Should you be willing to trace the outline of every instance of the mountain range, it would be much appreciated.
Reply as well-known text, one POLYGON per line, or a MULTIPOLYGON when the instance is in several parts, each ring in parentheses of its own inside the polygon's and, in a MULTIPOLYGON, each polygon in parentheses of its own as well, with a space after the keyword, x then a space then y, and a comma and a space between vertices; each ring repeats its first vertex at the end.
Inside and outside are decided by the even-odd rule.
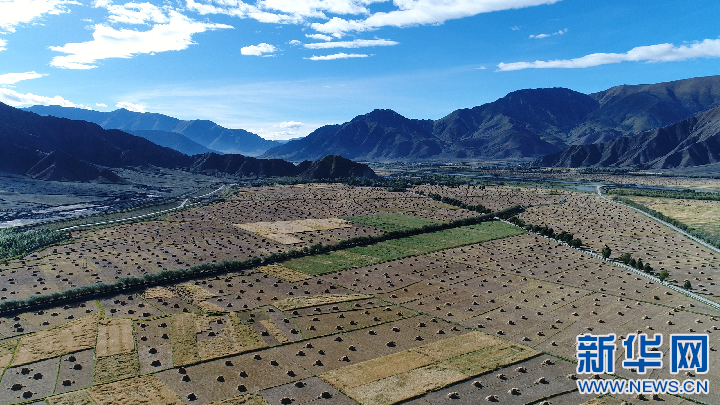
POLYGON ((65 181, 96 181, 114 183, 126 182, 111 169, 154 166, 211 175, 223 174, 244 177, 299 176, 311 179, 345 177, 376 177, 375 173, 366 165, 353 162, 339 156, 328 156, 315 162, 307 161, 297 165, 280 159, 259 159, 238 154, 227 154, 207 153, 190 156, 169 148, 157 145, 144 138, 114 129, 107 130, 91 122, 39 115, 0 103, 0 142, 3 146, 0 150, 0 171, 27 176, 35 179, 65 181))
POLYGON ((608 142, 586 145, 571 146, 559 152, 536 159, 531 165, 549 167, 615 167, 622 168, 655 169, 681 168, 712 164, 720 162, 720 107, 716 107, 685 120, 631 137, 618 138, 608 142))
POLYGON ((257 156, 269 149, 280 144, 274 141, 267 140, 257 135, 242 129, 228 129, 208 120, 181 120, 161 114, 133 112, 125 109, 120 109, 110 112, 101 112, 77 108, 56 106, 34 106, 23 109, 40 115, 86 121, 94 123, 105 129, 119 129, 147 139, 159 145, 168 147, 189 155, 214 152, 252 156, 257 156))
POLYGON ((376 110, 343 124, 323 126, 306 137, 273 148, 262 154, 262 158, 280 158, 293 161, 319 158, 328 154, 338 154, 357 161, 400 161, 446 159, 487 159, 534 158, 558 152, 572 145, 588 145, 630 136, 669 125, 720 105, 720 76, 710 76, 656 84, 617 86, 601 92, 586 94, 562 88, 530 89, 515 91, 496 101, 468 109, 459 109, 438 120, 409 119, 391 110, 376 110))

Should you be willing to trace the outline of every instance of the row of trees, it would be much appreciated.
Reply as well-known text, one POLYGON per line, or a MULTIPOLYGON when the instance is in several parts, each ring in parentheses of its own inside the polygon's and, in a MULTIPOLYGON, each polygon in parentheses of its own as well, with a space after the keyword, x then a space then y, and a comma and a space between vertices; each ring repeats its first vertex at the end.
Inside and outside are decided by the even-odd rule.
POLYGON ((643 205, 622 197, 614 197, 613 199, 616 201, 631 207, 638 209, 672 225, 705 242, 717 248, 720 248, 720 235, 713 234, 705 231, 693 228, 673 218, 667 216, 657 211, 651 209, 643 205))
POLYGON ((278 252, 262 257, 255 257, 241 261, 225 261, 218 263, 207 263, 185 269, 171 270, 163 270, 157 273, 149 273, 139 277, 131 276, 123 277, 112 283, 98 283, 75 287, 45 295, 34 295, 22 300, 9 300, 0 302, 0 311, 17 309, 35 305, 54 303, 61 300, 77 299, 81 297, 93 294, 114 293, 121 289, 145 288, 155 285, 167 283, 175 283, 181 280, 204 275, 234 272, 248 269, 262 265, 285 261, 294 258, 325 253, 357 246, 363 246, 425 233, 433 232, 491 221, 497 216, 504 219, 509 218, 522 211, 521 206, 514 206, 497 212, 469 218, 465 218, 446 223, 427 225, 420 228, 393 231, 374 236, 364 236, 347 239, 332 245, 324 245, 320 243, 300 249, 293 249, 286 252, 278 252))
POLYGON ((573 234, 566 231, 562 231, 557 234, 554 229, 547 226, 534 225, 526 223, 523 219, 513 216, 508 221, 527 230, 527 231, 536 233, 546 237, 561 241, 575 248, 579 248, 583 245, 581 239, 575 238, 573 234))
POLYGON ((720 201, 720 193, 714 192, 697 192, 691 189, 675 190, 638 189, 636 188, 612 188, 606 191, 607 194, 626 196, 639 196, 665 198, 703 200, 720 201))
POLYGON ((15 257, 22 256, 34 250, 52 243, 69 238, 68 233, 48 230, 43 229, 39 230, 29 230, 25 231, 14 228, 9 228, 0 230, 0 260, 4 260, 15 257))
POLYGON ((484 214, 492 212, 491 210, 480 204, 474 205, 464 203, 460 200, 446 196, 442 196, 438 194, 431 193, 426 196, 432 199, 438 201, 464 209, 484 214))

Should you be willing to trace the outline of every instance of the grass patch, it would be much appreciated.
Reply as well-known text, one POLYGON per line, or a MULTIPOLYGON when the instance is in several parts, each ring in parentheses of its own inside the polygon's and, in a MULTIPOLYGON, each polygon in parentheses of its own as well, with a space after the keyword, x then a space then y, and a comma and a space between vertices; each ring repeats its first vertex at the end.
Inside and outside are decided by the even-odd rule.
POLYGON ((442 221, 420 217, 394 212, 378 214, 348 217, 341 218, 349 221, 382 229, 392 231, 420 228, 427 225, 434 225, 442 223, 442 221))
POLYGON ((293 259, 283 263, 284 267, 307 274, 316 275, 356 268, 417 255, 425 254, 446 249, 514 236, 524 233, 522 229, 497 221, 449 229, 443 231, 421 234, 399 239, 391 240, 367 246, 351 248, 319 255, 293 259))

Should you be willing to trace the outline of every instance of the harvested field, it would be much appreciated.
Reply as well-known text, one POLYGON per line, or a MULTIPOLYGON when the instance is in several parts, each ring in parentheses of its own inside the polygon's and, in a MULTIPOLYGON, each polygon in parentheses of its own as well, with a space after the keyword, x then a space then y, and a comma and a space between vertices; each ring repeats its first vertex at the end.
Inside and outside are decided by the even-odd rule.
POLYGON ((121 354, 129 353, 135 351, 135 340, 132 325, 132 321, 128 319, 108 319, 99 321, 96 348, 96 355, 98 358, 121 354))
MULTIPOLYGON (((714 340, 720 326, 720 312, 636 274, 547 239, 498 222, 492 222, 296 259, 277 265, 203 277, 138 292, 99 297, 106 319, 100 319, 100 308, 91 300, 0 317, 0 367, 23 355, 28 363, 11 363, 2 382, 0 401, 87 401, 87 390, 98 393, 99 403, 129 403, 150 392, 149 401, 193 404, 266 403, 304 405, 356 403, 347 394, 364 404, 475 404, 493 396, 502 404, 576 404, 591 399, 575 393, 574 363, 576 336, 585 333, 706 333, 714 340), (55 343, 54 334, 64 329, 85 331, 71 345, 55 343), (91 317, 99 324, 83 328, 69 327, 91 317), (33 396, 12 398, 29 391, 33 396), (30 379, 38 371, 44 378, 30 379)), ((172 214, 168 220, 128 225, 77 234, 77 240, 0 266, 0 295, 10 299, 85 284, 215 261, 271 254, 288 248, 264 235, 253 234, 229 224, 296 222, 309 217, 348 218, 347 227, 281 234, 299 239, 296 248, 474 216, 478 213, 452 208, 412 193, 388 193, 385 189, 303 185, 244 189, 236 199, 172 214)), ((563 190, 505 186, 437 188, 423 185, 420 189, 496 209, 515 203, 531 205, 521 216, 530 222, 572 232, 593 249, 611 244, 614 258, 627 251, 658 269, 665 267, 678 284, 689 278, 698 294, 719 294, 720 258, 650 221, 585 194, 563 190)), ((714 385, 720 377, 720 360, 714 360, 707 377, 714 385)), ((621 350, 615 372, 623 378, 639 378, 636 373, 621 368, 621 350)), ((645 378, 673 378, 666 370, 652 370, 645 378)), ((680 398, 662 395, 661 403, 689 405, 680 398)), ((713 392, 703 398, 706 403, 720 403, 720 394, 713 392)))
POLYGON ((59 395, 57 396, 50 397, 46 399, 49 405, 96 405, 92 401, 88 394, 86 390, 82 390, 59 395))
POLYGON ((10 340, 0 341, 0 369, 4 369, 5 367, 9 366, 12 360, 18 341, 17 339, 8 339, 10 340))
POLYGON ((174 298, 177 296, 173 292, 163 287, 155 287, 148 289, 143 293, 143 297, 148 300, 162 298, 174 298))
POLYGON ((211 402, 209 405, 269 405, 262 395, 256 394, 244 394, 236 397, 218 401, 211 402))
POLYGON ((628 196, 628 198, 647 207, 693 227, 717 234, 720 233, 720 201, 687 200, 685 199, 660 198, 628 196))
POLYGON ((257 267, 257 271, 264 273, 284 281, 290 282, 294 282, 303 281, 312 277, 309 275, 295 271, 289 269, 278 265, 269 265, 265 266, 257 267))
POLYGON ((13 362, 14 366, 30 363, 90 348, 94 348, 95 344, 95 336, 97 329, 97 324, 99 319, 99 315, 92 315, 80 319, 71 321, 57 327, 31 335, 25 337, 20 340, 13 362))
POLYGON ((104 384, 138 376, 139 368, 137 353, 133 353, 123 354, 97 359, 94 371, 93 380, 95 384, 104 384))
POLYGON ((308 274, 317 275, 366 266, 379 263, 456 247, 478 243, 500 238, 504 238, 524 233, 524 231, 501 222, 486 222, 486 223, 413 236, 379 243, 374 245, 352 248, 320 255, 293 259, 282 264, 285 267, 308 274))
POLYGON ((386 405, 413 398, 425 393, 466 379, 490 370, 536 356, 539 352, 522 346, 509 344, 498 339, 478 332, 471 332, 410 350, 372 360, 332 371, 321 375, 323 379, 340 389, 361 404, 386 405))
POLYGON ((310 296, 305 297, 291 298, 276 302, 273 306, 283 311, 305 308, 314 306, 354 301, 363 299, 372 298, 371 296, 364 294, 328 294, 324 295, 310 296))
POLYGON ((33 400, 39 400, 52 394, 54 388, 57 375, 58 365, 58 358, 52 358, 28 364, 27 364, 6 369, 0 382, 0 404, 8 404, 33 400))
POLYGON ((172 326, 171 335, 173 364, 177 367, 192 364, 200 361, 200 357, 198 351, 196 343, 196 319, 197 315, 191 314, 177 314, 172 316, 172 326))
POLYGON ((93 387, 88 390, 89 396, 99 405, 181 405, 182 401, 174 392, 155 376, 144 376, 93 387))
POLYGON ((328 218, 326 219, 308 219, 288 221, 264 222, 248 223, 235 225, 240 228, 254 233, 266 236, 273 234, 288 234, 305 232, 317 230, 324 230, 350 227, 346 220, 335 218, 328 218))

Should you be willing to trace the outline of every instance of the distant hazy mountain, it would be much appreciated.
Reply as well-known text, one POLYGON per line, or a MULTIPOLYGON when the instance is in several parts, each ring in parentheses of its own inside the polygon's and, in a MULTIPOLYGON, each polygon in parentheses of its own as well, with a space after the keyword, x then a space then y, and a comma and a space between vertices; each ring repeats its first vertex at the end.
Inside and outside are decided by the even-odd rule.
POLYGON ((331 169, 327 171, 325 162, 316 166, 312 161, 296 166, 289 162, 278 159, 259 159, 236 154, 224 154, 210 153, 188 156, 172 149, 156 145, 146 139, 117 130, 106 130, 96 124, 85 121, 45 116, 14 108, 0 102, 0 171, 22 175, 41 180, 125 182, 110 169, 153 166, 178 169, 209 175, 224 174, 245 177, 290 176, 302 175, 307 178, 326 178, 328 174, 337 177, 363 176, 374 177, 374 172, 367 166, 337 157, 329 157, 331 169))
MULTIPOLYGON (((265 140, 257 135, 241 129, 231 129, 225 128, 211 121, 203 120, 184 121, 161 114, 132 112, 125 109, 121 109, 110 112, 101 112, 76 108, 53 106, 34 106, 24 109, 42 115, 81 120, 95 123, 106 129, 120 129, 128 132, 143 131, 160 131, 176 133, 182 135, 191 141, 211 150, 223 153, 240 154, 251 156, 256 156, 279 144, 273 141, 265 140)), ((164 145, 185 153, 187 152, 178 148, 186 149, 190 144, 178 137, 170 139, 166 134, 146 132, 141 132, 139 136, 169 141, 164 145)))
POLYGON ((390 110, 378 110, 359 116, 344 124, 323 126, 304 138, 286 143, 265 152, 261 157, 293 160, 316 159, 329 154, 341 155, 355 160, 372 161, 415 160, 421 159, 514 158, 537 157, 559 151, 570 145, 602 142, 665 126, 720 105, 720 75, 658 84, 614 87, 605 91, 588 95, 561 88, 521 90, 513 92, 494 102, 469 109, 460 109, 436 121, 408 119, 390 110))
POLYGON ((178 133, 156 130, 125 130, 130 134, 144 138, 158 145, 170 148, 190 156, 214 152, 214 151, 198 143, 191 140, 183 135, 178 133))
POLYGON ((646 132, 635 136, 618 138, 608 142, 596 144, 571 146, 559 152, 539 158, 532 164, 537 166, 564 167, 621 167, 645 169, 683 168, 720 162, 720 106, 692 117, 662 128, 646 132))

